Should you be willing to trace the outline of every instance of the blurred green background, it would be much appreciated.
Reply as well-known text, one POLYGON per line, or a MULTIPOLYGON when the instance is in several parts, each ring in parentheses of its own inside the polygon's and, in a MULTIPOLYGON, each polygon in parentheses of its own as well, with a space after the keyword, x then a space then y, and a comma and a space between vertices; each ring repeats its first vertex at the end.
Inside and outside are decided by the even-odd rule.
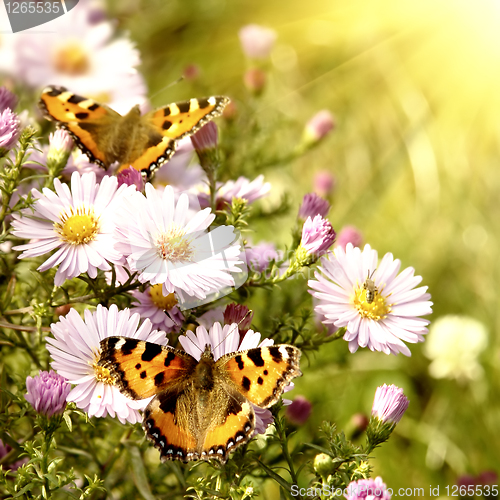
MULTIPOLYGON (((324 418, 348 429, 353 413, 369 412, 376 385, 393 382, 404 388, 411 401, 410 408, 388 443, 375 451, 374 470, 391 487, 424 487, 455 484, 460 475, 499 469, 500 417, 498 314, 500 277, 498 262, 500 203, 499 135, 500 96, 500 4, 493 0, 353 0, 346 2, 327 0, 292 1, 184 0, 111 0, 110 16, 118 18, 118 27, 129 31, 142 55, 142 67, 154 106, 198 95, 227 94, 235 101, 241 121, 256 119, 278 148, 289 151, 300 139, 304 124, 317 110, 328 109, 336 116, 337 128, 319 147, 290 164, 263 171, 273 186, 271 205, 286 191, 292 194, 292 215, 274 219, 260 229, 262 238, 286 244, 302 194, 312 190, 312 177, 315 171, 328 170, 337 178, 330 219, 336 229, 350 223, 358 227, 380 256, 389 251, 424 278, 434 301, 433 320, 448 313, 469 315, 485 323, 489 334, 488 348, 481 357, 485 375, 473 381, 436 380, 430 377, 422 344, 412 346, 412 358, 361 351, 349 356, 345 341, 327 345, 304 368, 295 392, 305 394, 313 403, 313 415, 295 439, 309 441, 324 418), (250 99, 242 78, 249 65, 242 54, 237 31, 250 22, 276 29, 278 38, 267 66, 268 84, 262 96, 250 99), (183 82, 165 89, 192 63, 202 71, 196 80, 183 82)), ((241 151, 250 151, 231 174, 252 177, 259 171, 250 136, 241 133, 241 151)), ((265 331, 265 314, 256 312, 256 321, 265 331)), ((293 299, 292 288, 282 288, 283 297, 293 299)), ((306 293, 295 301, 310 304, 306 293)))

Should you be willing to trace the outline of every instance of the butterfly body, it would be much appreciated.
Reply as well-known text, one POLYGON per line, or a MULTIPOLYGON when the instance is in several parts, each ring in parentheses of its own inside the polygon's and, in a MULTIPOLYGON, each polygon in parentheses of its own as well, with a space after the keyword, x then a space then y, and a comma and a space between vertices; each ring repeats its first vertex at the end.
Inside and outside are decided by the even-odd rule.
POLYGON ((301 374, 298 365, 300 351, 292 346, 283 345, 258 348, 228 354, 215 361, 210 346, 207 345, 199 361, 184 351, 124 337, 109 337, 101 342, 102 351, 100 365, 108 368, 123 393, 134 399, 155 396, 144 411, 143 426, 148 437, 159 450, 162 460, 178 459, 183 461, 216 459, 224 463, 233 449, 249 440, 255 428, 255 415, 252 403, 265 409, 276 402, 291 379, 301 374))
POLYGON ((76 95, 63 87, 49 86, 42 93, 39 105, 45 118, 56 122, 57 126, 66 130, 73 138, 77 146, 88 156, 89 160, 106 169, 117 162, 120 170, 131 166, 140 171, 149 179, 157 168, 169 159, 175 152, 177 140, 193 134, 207 122, 220 114, 229 101, 228 97, 218 96, 175 103, 142 115, 137 104, 124 117, 104 104, 98 103, 91 99, 76 95))

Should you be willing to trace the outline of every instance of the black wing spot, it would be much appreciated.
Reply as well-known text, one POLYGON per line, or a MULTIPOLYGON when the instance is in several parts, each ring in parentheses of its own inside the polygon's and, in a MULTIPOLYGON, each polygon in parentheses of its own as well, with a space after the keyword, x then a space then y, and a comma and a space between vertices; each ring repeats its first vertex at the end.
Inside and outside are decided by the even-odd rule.
POLYGON ((160 404, 159 406, 161 410, 165 413, 170 413, 174 414, 176 407, 176 403, 177 399, 174 397, 165 397, 162 399, 160 399, 160 404))
POLYGON ((73 104, 77 104, 83 101, 87 100, 88 99, 78 95, 73 95, 66 101, 73 104))
POLYGON ((264 359, 262 358, 261 351, 260 349, 253 349, 249 351, 248 351, 247 355, 251 360, 254 364, 256 366, 260 367, 264 366, 264 359))
POLYGON ((185 113, 189 112, 190 108, 190 102, 182 102, 177 104, 178 108, 181 113, 185 113))
POLYGON ((209 104, 208 99, 199 99, 198 101, 198 105, 200 109, 203 109, 209 106, 210 106, 210 102, 209 104))
POLYGON ((167 130, 172 126, 172 122, 171 122, 167 120, 162 124, 162 128, 165 130, 167 130))
POLYGON ((160 372, 155 375, 154 380, 155 386, 157 387, 161 385, 164 379, 164 372, 160 372))
POLYGON ((259 376, 257 380, 257 382, 260 386, 261 385, 263 384, 263 380, 262 377, 259 376))
POLYGON ((100 105, 96 103, 93 104, 87 108, 88 110, 93 111, 94 111, 100 107, 100 105))
POLYGON ((151 361, 162 352, 162 346, 154 343, 146 343, 146 347, 141 357, 142 361, 151 361))
POLYGON ((147 377, 147 374, 145 370, 140 373, 140 377, 143 379, 147 377))
POLYGON ((246 391, 249 391, 251 386, 251 381, 245 375, 242 379, 242 385, 246 391))
POLYGON ((132 354, 132 353, 136 348, 139 342, 139 340, 135 339, 127 339, 121 348, 121 353, 126 356, 132 354))
POLYGON ((239 370, 243 370, 244 368, 244 363, 242 359, 241 355, 238 355, 234 358, 238 366, 239 370))
POLYGON ((165 359, 164 364, 165 367, 168 367, 170 364, 175 358, 176 357, 174 353, 170 351, 169 351, 165 359))
POLYGON ((138 371, 141 367, 142 366, 141 363, 137 363, 135 366, 135 367, 138 371))
POLYGON ((270 346, 269 348, 269 352, 271 355, 273 359, 273 361, 278 363, 282 361, 282 354, 277 346, 270 346))
POLYGON ((263 372, 264 375, 267 376, 269 372, 268 371, 266 368, 263 372))
POLYGON ((89 113, 88 112, 78 112, 80 113, 76 113, 75 116, 78 119, 82 119, 80 120, 87 119, 89 115, 89 113))

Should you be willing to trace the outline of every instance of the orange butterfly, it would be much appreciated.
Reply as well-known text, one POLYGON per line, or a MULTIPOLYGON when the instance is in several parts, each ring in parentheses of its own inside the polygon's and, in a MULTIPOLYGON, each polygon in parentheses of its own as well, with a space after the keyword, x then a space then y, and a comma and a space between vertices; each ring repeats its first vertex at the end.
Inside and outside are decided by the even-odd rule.
POLYGON ((75 94, 60 86, 49 86, 42 93, 39 105, 45 117, 70 133, 78 147, 88 156, 89 160, 106 169, 116 162, 120 164, 119 171, 130 166, 144 173, 146 178, 150 180, 155 170, 174 155, 177 140, 193 134, 214 117, 219 116, 229 101, 228 97, 218 96, 173 103, 141 116, 138 104, 124 116, 105 105, 75 94))
POLYGON ((300 350, 290 345, 276 345, 227 354, 215 361, 210 346, 207 344, 199 362, 186 352, 169 347, 125 337, 110 337, 101 341, 102 354, 98 364, 108 369, 117 382, 120 391, 132 399, 142 399, 154 396, 144 412, 143 427, 148 437, 159 450, 162 460, 179 460, 183 461, 216 459, 223 463, 227 460, 229 453, 250 439, 255 429, 255 416, 252 403, 262 408, 267 408, 277 402, 285 387, 293 378, 302 375, 299 368, 300 350))

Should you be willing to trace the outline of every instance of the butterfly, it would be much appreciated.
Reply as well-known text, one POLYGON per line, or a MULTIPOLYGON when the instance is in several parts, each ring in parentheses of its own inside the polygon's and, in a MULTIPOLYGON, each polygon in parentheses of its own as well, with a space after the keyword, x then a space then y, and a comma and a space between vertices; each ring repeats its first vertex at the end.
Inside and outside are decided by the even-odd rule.
POLYGON ((250 440, 255 428, 255 415, 252 403, 264 409, 276 403, 290 381, 301 374, 299 367, 300 350, 293 346, 282 344, 226 354, 215 361, 210 346, 206 345, 199 361, 185 351, 127 337, 108 337, 100 342, 102 352, 98 364, 108 369, 121 392, 135 400, 154 396, 143 413, 143 427, 147 436, 159 451, 162 460, 179 460, 183 461, 215 459, 225 464, 230 452, 250 440))
POLYGON ((229 102, 229 97, 217 96, 174 103, 142 115, 137 104, 124 117, 104 104, 98 103, 91 99, 77 95, 60 86, 49 86, 43 90, 39 103, 42 113, 48 120, 55 121, 58 127, 64 129, 70 134, 81 151, 86 154, 90 161, 106 169, 116 162, 120 164, 119 171, 131 166, 142 172, 146 179, 150 179, 156 170, 174 154, 178 140, 193 134, 209 121, 221 114, 224 108, 229 102))

